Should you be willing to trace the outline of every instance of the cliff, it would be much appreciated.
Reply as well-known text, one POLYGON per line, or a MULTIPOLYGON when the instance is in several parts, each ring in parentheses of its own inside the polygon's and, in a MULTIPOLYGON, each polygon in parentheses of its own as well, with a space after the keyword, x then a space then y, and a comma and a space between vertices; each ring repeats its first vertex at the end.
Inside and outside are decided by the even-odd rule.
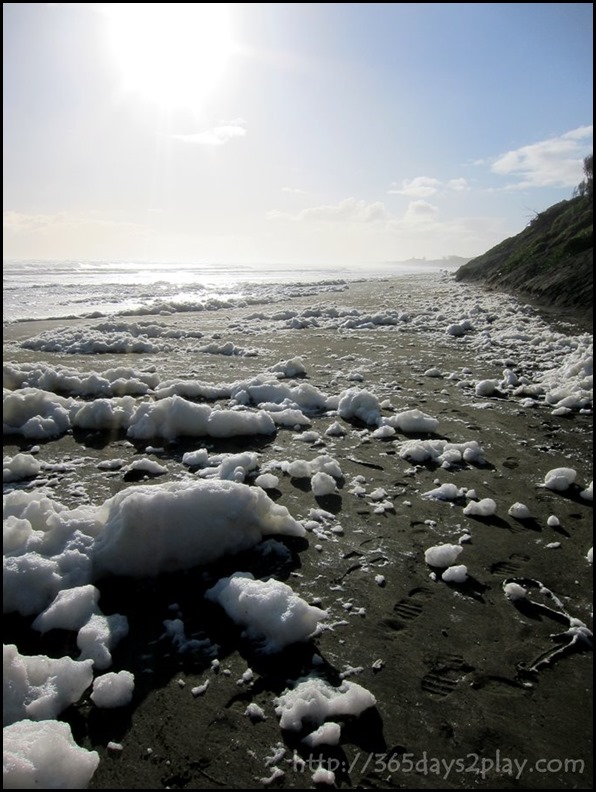
POLYGON ((582 321, 591 320, 593 295, 593 213, 591 196, 583 195, 554 205, 536 216, 521 233, 505 240, 482 255, 471 260, 456 271, 455 280, 481 282, 491 288, 504 290, 543 306, 569 310, 570 318, 582 321))

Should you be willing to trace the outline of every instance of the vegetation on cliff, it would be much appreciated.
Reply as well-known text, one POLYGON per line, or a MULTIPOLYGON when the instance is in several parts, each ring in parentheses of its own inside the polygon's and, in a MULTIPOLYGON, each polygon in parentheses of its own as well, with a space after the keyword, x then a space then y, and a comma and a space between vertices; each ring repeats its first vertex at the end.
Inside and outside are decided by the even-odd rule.
POLYGON ((536 215, 521 233, 505 240, 481 256, 471 260, 456 271, 456 280, 479 281, 492 288, 505 290, 536 301, 545 305, 571 309, 575 318, 585 318, 592 313, 593 287, 593 218, 592 195, 592 154, 584 160, 585 178, 575 190, 575 197, 561 202, 536 215))

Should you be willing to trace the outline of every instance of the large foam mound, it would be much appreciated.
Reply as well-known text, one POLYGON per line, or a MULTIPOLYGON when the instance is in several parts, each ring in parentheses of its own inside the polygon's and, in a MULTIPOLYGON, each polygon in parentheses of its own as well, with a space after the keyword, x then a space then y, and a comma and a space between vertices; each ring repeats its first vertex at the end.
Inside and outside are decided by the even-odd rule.
POLYGON ((209 563, 227 554, 240 552, 258 543, 264 536, 278 534, 304 536, 304 527, 293 518, 285 507, 273 503, 262 489, 228 481, 211 479, 195 482, 170 483, 159 486, 131 486, 103 504, 105 527, 95 543, 93 558, 96 574, 110 573, 134 576, 148 576, 209 563))
POLYGON ((70 704, 76 702, 91 684, 93 677, 92 664, 90 660, 79 662, 67 657, 52 659, 44 655, 30 656, 20 655, 16 645, 3 645, 3 722, 5 726, 21 719, 42 720, 55 718, 70 704))
POLYGON ((6 727, 3 731, 3 789, 86 789, 99 763, 99 757, 96 751, 88 751, 75 744, 69 724, 53 720, 38 722, 23 720, 6 727))

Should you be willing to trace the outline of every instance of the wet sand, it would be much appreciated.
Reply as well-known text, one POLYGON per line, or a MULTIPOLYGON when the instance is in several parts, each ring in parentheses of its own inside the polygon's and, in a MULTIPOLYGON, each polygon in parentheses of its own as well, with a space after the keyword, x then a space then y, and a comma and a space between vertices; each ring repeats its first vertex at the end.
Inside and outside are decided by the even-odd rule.
MULTIPOLYGON (((43 360, 89 371, 116 365, 155 366, 162 376, 183 376, 213 382, 243 379, 291 356, 303 357, 308 382, 330 395, 353 385, 372 390, 398 410, 418 408, 440 420, 437 436, 454 442, 479 441, 487 463, 450 471, 401 459, 393 440, 373 440, 363 423, 346 423, 347 436, 330 438, 323 434, 335 417, 314 417, 310 429, 319 432, 324 444, 310 448, 295 432, 281 429, 271 439, 215 441, 186 440, 165 445, 155 457, 171 471, 156 484, 179 477, 182 453, 205 445, 212 453, 256 449, 262 461, 308 459, 324 452, 339 460, 345 480, 337 495, 315 498, 306 481, 283 476, 271 496, 301 520, 315 507, 327 510, 344 531, 327 540, 283 540, 290 553, 266 556, 254 550, 206 569, 134 582, 114 578, 99 582, 102 611, 127 614, 131 632, 115 651, 112 670, 131 669, 137 679, 133 704, 117 711, 96 710, 87 697, 63 713, 79 743, 101 754, 90 789, 262 789, 274 763, 285 772, 273 785, 284 788, 315 788, 310 776, 319 763, 336 771, 336 786, 364 788, 467 789, 587 789, 592 787, 592 654, 580 647, 537 671, 530 670, 539 657, 560 645, 551 636, 564 632, 569 624, 537 606, 516 607, 502 593, 504 580, 526 581, 534 601, 558 609, 537 587, 539 581, 556 595, 568 614, 592 626, 592 567, 584 558, 592 542, 592 509, 575 485, 563 494, 538 487, 548 469, 574 466, 587 486, 592 474, 592 415, 553 416, 547 406, 523 409, 517 399, 476 399, 444 378, 424 377, 424 370, 437 365, 445 374, 467 366, 484 378, 501 376, 502 360, 476 365, 475 351, 454 339, 401 328, 344 332, 317 328, 268 334, 253 333, 244 318, 259 309, 251 306, 210 314, 158 317, 176 327, 195 326, 237 344, 259 348, 258 356, 232 359, 214 355, 191 359, 181 351, 165 360, 155 355, 55 356, 20 349, 16 341, 62 323, 21 323, 5 328, 5 360, 43 360), (221 576, 239 570, 287 581, 302 598, 328 609, 334 629, 276 656, 261 656, 202 594, 221 576), (341 674, 372 692, 378 705, 344 728, 340 747, 311 750, 281 731, 272 703, 289 682, 311 671, 315 651, 329 680, 338 681, 341 674), (426 547, 457 540, 467 527, 471 536, 460 557, 471 577, 461 586, 433 580, 423 558, 426 547), (219 648, 220 671, 213 672, 209 656, 179 656, 160 635, 175 602, 189 633, 206 634, 219 648), (420 498, 439 481, 473 489, 497 502, 497 514, 483 519, 463 516, 462 502, 444 503, 420 498), (393 509, 375 514, 375 502, 348 492, 354 476, 364 476, 366 491, 385 488, 393 509), (513 502, 527 503, 534 519, 519 521, 506 513, 513 502), (267 719, 254 723, 243 713, 252 701, 264 709, 267 719), (209 679, 206 694, 195 698, 189 691, 209 679), (252 683, 237 683, 248 667, 255 673, 252 683), (558 528, 546 525, 552 513, 561 520, 558 528), (347 380, 350 370, 362 374, 362 381, 347 380), (267 766, 280 745, 285 754, 267 766), (307 765, 291 762, 295 749, 307 765), (122 751, 107 748, 109 741, 122 744, 122 751)), ((54 496, 71 506, 78 501, 71 484, 83 480, 92 504, 100 502, 132 482, 96 468, 97 461, 118 456, 131 461, 145 449, 117 437, 80 432, 41 445, 40 460, 73 462, 73 469, 55 482, 54 496)), ((422 280, 401 280, 353 284, 331 298, 333 302, 372 311, 394 299, 413 305, 424 297, 422 280)), ((55 630, 41 638, 27 630, 28 619, 5 617, 5 643, 16 641, 23 653, 76 654, 74 634, 55 630)), ((32 446, 10 435, 4 454, 32 446)), ((282 307, 302 310, 310 300, 297 298, 282 307)))

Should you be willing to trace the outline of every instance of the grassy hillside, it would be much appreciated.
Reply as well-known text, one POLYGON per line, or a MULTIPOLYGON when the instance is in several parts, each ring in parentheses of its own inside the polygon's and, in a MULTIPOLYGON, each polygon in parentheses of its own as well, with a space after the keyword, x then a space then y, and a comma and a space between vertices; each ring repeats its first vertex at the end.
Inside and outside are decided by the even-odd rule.
POLYGON ((536 216, 520 234, 505 240, 481 256, 473 259, 458 269, 455 276, 457 280, 482 282, 491 288, 500 289, 528 298, 546 306, 569 308, 573 318, 584 319, 592 316, 593 284, 593 213, 591 196, 584 195, 558 203, 536 216))

